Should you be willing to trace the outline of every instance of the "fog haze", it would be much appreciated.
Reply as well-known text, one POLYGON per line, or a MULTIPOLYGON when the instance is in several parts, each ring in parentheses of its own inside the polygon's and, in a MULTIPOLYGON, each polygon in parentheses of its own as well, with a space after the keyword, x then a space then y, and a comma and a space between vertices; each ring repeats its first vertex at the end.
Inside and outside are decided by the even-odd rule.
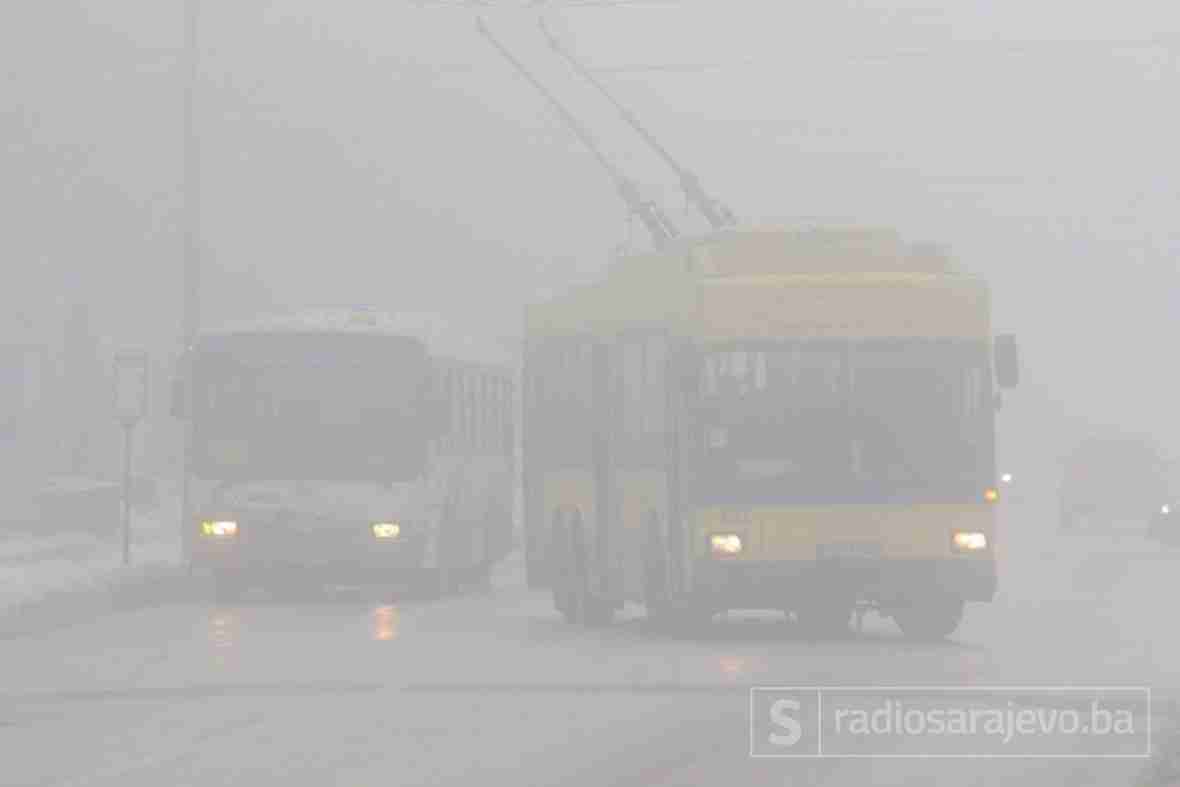
MULTIPOLYGON (((619 167, 690 236, 710 230, 672 174, 605 101, 548 47, 536 23, 541 18, 705 185, 735 210, 741 227, 869 226, 895 229, 908 241, 936 243, 992 287, 992 333, 1019 337, 1022 379, 996 416, 996 467, 1027 484, 1029 522, 1055 528, 1065 457, 1088 434, 1147 434, 1171 457, 1180 458, 1177 339, 1180 334, 1180 4, 1134 0, 1118 3, 841 0, 801 3, 690 0, 331 2, 304 0, 201 1, 194 106, 202 328, 308 306, 370 306, 391 312, 432 312, 520 359, 525 306, 601 275, 618 254, 652 246, 594 158, 533 89, 476 33, 477 16, 576 114, 619 167)), ((151 425, 132 452, 143 473, 176 481, 182 449, 180 429, 166 411, 181 351, 185 238, 185 4, 179 0, 54 0, 0 5, 0 248, 6 284, 0 290, 0 343, 51 348, 63 417, 51 461, 114 478, 122 433, 106 411, 110 360, 120 348, 143 348, 151 356, 151 425)), ((1110 625, 1131 577, 1175 578, 1151 551, 1150 570, 1093 567, 1087 540, 1076 573, 1048 535, 1014 562, 1029 569, 1018 608, 1058 603, 1036 594, 1056 581, 1094 593, 1076 628, 1092 633, 1110 664, 1127 654, 1161 665, 1142 638, 1110 625)), ((1019 670, 988 673, 975 651, 945 657, 964 678, 1046 679, 1060 662, 1019 650, 1055 625, 1032 615, 999 638, 1019 670)), ((684 656, 682 676, 758 670, 754 644, 724 640, 684 656)), ((217 636, 288 625, 216 612, 208 615, 217 636)), ((513 608, 519 630, 549 645, 532 600, 513 608)), ((894 678, 939 674, 943 652, 925 652, 894 678)), ((659 673, 663 646, 635 645, 639 678, 659 673)), ((498 609, 482 597, 473 629, 492 638, 498 609)), ((22 561, 0 550, 0 569, 31 588, 22 561)), ((1161 611, 1158 597, 1132 604, 1136 626, 1161 611)), ((436 633, 407 606, 404 631, 436 633)), ((854 676, 863 663, 843 652, 832 660, 854 676)), ((30 670, 40 660, 31 645, 20 652, 30 670)), ((397 630, 396 614, 385 611, 381 631, 397 630)), ((152 515, 172 528, 171 510, 152 515)), ((1180 654, 1170 639, 1158 653, 1180 654)))

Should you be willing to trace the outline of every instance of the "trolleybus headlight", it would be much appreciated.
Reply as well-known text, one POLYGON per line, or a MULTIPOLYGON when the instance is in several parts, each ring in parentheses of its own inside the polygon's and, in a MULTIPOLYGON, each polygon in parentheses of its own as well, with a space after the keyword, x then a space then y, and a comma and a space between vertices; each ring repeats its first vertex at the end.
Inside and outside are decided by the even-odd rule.
POLYGON ((371 528, 374 537, 378 539, 396 539, 400 536, 401 528, 398 523, 388 522, 374 523, 371 528))
POLYGON ((204 536, 223 538, 233 537, 237 535, 238 531, 238 523, 235 521, 203 521, 201 524, 201 531, 204 536))
POLYGON ((988 540, 985 533, 974 531, 955 531, 952 535, 952 545, 955 550, 961 552, 969 552, 985 550, 988 545, 988 540))
POLYGON ((740 553, 743 547, 741 537, 736 534, 714 534, 710 536, 710 547, 712 555, 721 556, 732 556, 740 553))

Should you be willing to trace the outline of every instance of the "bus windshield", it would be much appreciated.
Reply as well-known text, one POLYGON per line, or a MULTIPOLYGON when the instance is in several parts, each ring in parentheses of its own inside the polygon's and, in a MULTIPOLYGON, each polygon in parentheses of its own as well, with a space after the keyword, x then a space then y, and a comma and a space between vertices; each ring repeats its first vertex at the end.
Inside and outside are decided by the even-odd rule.
POLYGON ((421 344, 408 338, 364 335, 246 335, 205 340, 194 359, 194 468, 199 476, 211 479, 284 480, 406 480, 422 472, 428 435, 420 413, 429 376, 427 358, 421 344))
POLYGON ((696 489, 715 502, 927 502, 981 500, 985 488, 994 483, 993 404, 986 342, 938 340, 801 341, 796 343, 722 348, 706 355, 699 435, 702 447, 696 489))

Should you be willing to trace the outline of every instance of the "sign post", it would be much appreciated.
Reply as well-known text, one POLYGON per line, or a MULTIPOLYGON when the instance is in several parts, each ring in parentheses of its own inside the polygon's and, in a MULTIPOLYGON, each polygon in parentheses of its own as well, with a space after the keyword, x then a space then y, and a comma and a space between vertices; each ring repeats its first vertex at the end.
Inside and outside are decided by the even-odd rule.
POLYGON ((132 459, 134 448, 134 429, 147 414, 149 366, 147 353, 140 351, 124 351, 115 356, 114 376, 115 380, 115 412, 124 432, 124 445, 122 491, 122 539, 123 565, 130 565, 131 518, 132 508, 132 459))

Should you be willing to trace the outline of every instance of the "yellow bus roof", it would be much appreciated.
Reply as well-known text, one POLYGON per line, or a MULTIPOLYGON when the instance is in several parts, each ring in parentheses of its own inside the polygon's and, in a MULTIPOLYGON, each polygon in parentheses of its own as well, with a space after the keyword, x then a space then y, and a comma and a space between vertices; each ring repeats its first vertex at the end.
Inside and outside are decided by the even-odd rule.
POLYGON ((800 232, 770 230, 726 233, 680 243, 662 252, 621 259, 600 282, 581 286, 526 311, 526 330, 530 336, 615 333, 633 330, 662 330, 709 340, 814 337, 987 337, 990 332, 990 298, 985 281, 958 271, 949 256, 932 248, 904 244, 895 233, 878 231, 800 232))

